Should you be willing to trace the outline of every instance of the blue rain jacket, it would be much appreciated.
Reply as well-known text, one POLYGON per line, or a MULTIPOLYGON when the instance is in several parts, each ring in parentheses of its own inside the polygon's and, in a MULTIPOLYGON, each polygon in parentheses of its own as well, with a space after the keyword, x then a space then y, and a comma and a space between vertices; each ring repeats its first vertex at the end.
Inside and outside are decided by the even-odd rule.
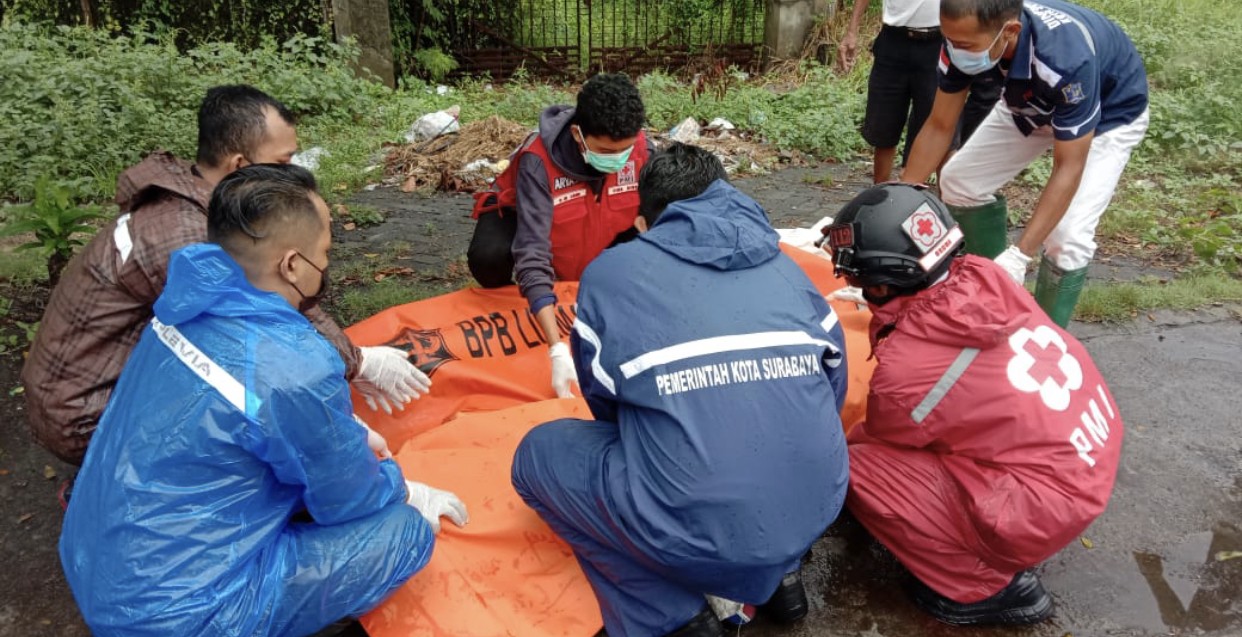
POLYGON ((698 197, 671 204, 648 232, 636 240, 604 252, 583 273, 572 343, 582 392, 597 419, 618 423, 621 449, 617 466, 605 466, 614 500, 608 503, 643 553, 671 568, 698 569, 695 579, 721 582, 737 573, 767 573, 771 576, 741 578, 713 592, 737 599, 766 599, 784 572, 775 566, 791 568, 840 512, 847 486, 848 460, 839 412, 848 383, 843 332, 833 311, 802 270, 779 250, 777 236, 760 205, 722 180, 698 197))
POLYGON ((133 350, 89 448, 62 529, 60 554, 65 574, 86 621, 96 636, 306 635, 340 619, 367 611, 429 561, 434 541, 428 525, 405 501, 403 474, 392 460, 379 462, 365 443, 366 433, 354 420, 342 358, 305 318, 278 295, 251 287, 239 266, 218 246, 198 243, 172 254, 165 290, 154 306, 155 318, 133 350), (290 522, 304 510, 315 522, 290 522))

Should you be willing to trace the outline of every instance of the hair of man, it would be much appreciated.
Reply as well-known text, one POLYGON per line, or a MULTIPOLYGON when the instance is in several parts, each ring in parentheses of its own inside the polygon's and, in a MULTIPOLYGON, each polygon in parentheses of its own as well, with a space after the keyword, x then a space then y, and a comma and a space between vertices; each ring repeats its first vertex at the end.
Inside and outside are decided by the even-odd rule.
POLYGON ((632 138, 640 132, 646 120, 645 108, 638 90, 626 74, 597 74, 583 85, 577 97, 577 105, 573 123, 577 124, 585 136, 604 136, 616 140, 632 138))
POLYGON ((274 111, 284 121, 292 127, 295 123, 295 116, 285 105, 260 90, 248 85, 224 85, 209 89, 200 106, 198 117, 198 138, 197 163, 215 168, 230 155, 240 154, 246 157, 252 157, 256 148, 262 143, 267 132, 266 119, 268 110, 274 111))
POLYGON ((640 214, 649 226, 654 224, 670 203, 699 196, 717 180, 728 180, 727 173, 719 158, 709 151, 701 147, 680 143, 676 143, 655 154, 644 166, 639 177, 640 214))
POLYGON ((980 28, 992 31, 999 30, 1007 21, 1016 19, 1020 16, 1023 5, 1023 0, 941 0, 940 11, 942 18, 958 20, 974 16, 980 28))
POLYGON ((282 239, 287 246, 297 248, 309 245, 323 230, 323 223, 316 205, 317 185, 314 176, 304 168, 285 164, 255 164, 240 169, 224 177, 213 191, 208 210, 208 241, 219 245, 229 254, 240 261, 272 239, 282 239))

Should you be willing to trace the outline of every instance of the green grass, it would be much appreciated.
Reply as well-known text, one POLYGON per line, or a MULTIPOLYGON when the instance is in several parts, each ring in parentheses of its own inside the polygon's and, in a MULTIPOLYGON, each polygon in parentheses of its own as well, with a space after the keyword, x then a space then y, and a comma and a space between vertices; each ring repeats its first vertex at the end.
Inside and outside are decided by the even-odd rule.
POLYGON ((452 283, 440 282, 432 283, 405 280, 397 278, 389 278, 377 283, 369 282, 363 285, 345 288, 326 308, 341 325, 350 325, 393 307, 454 291, 460 287, 452 283))
POLYGON ((25 286, 38 281, 47 280, 47 262, 38 252, 31 250, 17 250, 11 247, 0 248, 0 281, 21 286, 25 286))
POLYGON ((1113 322, 1130 320, 1142 313, 1160 309, 1175 310, 1190 310, 1218 302, 1242 303, 1242 281, 1234 278, 1201 274, 1167 281, 1148 277, 1135 282, 1103 285, 1089 285, 1084 291, 1076 309, 1075 320, 1113 322))

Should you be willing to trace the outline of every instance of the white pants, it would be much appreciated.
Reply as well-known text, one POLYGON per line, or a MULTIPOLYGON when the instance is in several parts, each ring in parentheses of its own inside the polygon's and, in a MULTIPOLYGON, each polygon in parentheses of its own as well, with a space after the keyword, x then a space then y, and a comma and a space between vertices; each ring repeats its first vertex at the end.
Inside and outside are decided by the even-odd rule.
MULTIPOLYGON (((1052 146, 1054 139, 1051 127, 1041 127, 1025 137, 1018 129, 1007 106, 1001 100, 964 146, 943 168, 940 187, 943 201, 950 205, 968 207, 992 202, 996 191, 1052 146)), ((1044 242, 1044 252, 1053 263, 1064 270, 1076 270, 1089 265, 1097 246, 1094 237, 1096 228, 1115 191, 1117 184, 1134 148, 1142 141, 1149 123, 1149 112, 1145 111, 1133 122, 1093 138, 1080 184, 1063 218, 1044 242)))

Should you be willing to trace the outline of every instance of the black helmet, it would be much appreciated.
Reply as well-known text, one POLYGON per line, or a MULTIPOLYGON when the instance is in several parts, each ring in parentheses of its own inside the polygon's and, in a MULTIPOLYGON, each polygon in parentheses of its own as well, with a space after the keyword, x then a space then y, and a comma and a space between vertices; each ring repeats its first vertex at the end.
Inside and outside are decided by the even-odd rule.
POLYGON ((910 184, 889 183, 867 188, 842 208, 833 225, 824 228, 825 239, 831 248, 837 276, 847 275, 864 287, 884 284, 907 290, 916 290, 925 287, 943 274, 964 243, 963 233, 944 204, 924 187, 910 184))

